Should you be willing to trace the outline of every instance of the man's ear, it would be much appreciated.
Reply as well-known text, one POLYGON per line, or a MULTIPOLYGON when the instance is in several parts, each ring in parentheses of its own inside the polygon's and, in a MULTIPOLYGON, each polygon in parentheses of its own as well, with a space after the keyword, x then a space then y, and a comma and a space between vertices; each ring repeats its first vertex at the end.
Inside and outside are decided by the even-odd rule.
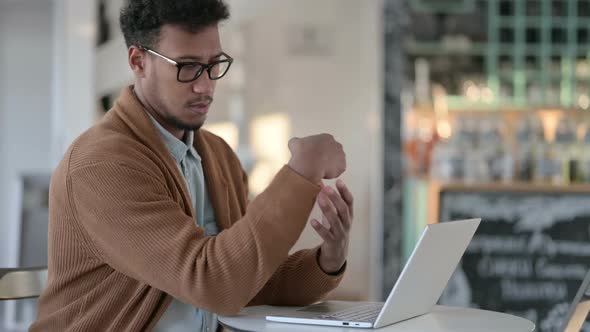
POLYGON ((147 59, 146 56, 146 52, 135 46, 131 46, 128 50, 128 59, 130 67, 136 76, 137 77, 145 77, 145 63, 147 59))

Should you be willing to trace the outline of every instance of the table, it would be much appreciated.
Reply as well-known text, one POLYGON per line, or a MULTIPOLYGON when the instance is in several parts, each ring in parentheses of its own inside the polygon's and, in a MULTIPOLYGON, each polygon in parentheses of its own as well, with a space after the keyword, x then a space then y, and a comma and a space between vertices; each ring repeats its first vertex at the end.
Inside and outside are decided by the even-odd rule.
MULTIPOLYGON (((532 332, 536 328, 533 323, 525 319, 506 314, 477 309, 442 306, 435 306, 431 313, 381 328, 379 331, 388 332, 495 332, 532 332)), ((367 329, 314 326, 312 325, 286 324, 266 321, 265 316, 269 314, 280 314, 293 308, 289 307, 261 306, 247 307, 236 316, 228 317, 219 317, 220 323, 229 330, 239 332, 243 331, 272 332, 309 332, 313 331, 322 332, 358 332, 367 331, 367 329)))

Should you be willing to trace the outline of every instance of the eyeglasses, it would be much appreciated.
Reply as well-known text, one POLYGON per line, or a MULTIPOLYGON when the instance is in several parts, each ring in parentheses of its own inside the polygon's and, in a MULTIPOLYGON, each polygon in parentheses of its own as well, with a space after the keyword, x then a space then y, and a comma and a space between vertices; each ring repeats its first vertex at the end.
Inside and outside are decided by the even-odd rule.
POLYGON ((161 58, 171 64, 177 67, 178 70, 177 75, 177 80, 182 83, 189 83, 198 79, 206 69, 210 80, 217 80, 223 77, 228 71, 234 59, 222 52, 221 55, 224 59, 216 61, 212 63, 206 64, 198 62, 178 62, 167 57, 146 47, 140 47, 139 48, 149 53, 161 58))

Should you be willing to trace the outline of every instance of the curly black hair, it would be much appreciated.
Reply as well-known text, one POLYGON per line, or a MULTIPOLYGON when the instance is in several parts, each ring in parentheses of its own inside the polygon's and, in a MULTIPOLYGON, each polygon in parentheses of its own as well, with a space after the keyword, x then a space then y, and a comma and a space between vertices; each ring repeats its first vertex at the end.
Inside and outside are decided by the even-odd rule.
POLYGON ((228 7, 222 0, 127 0, 122 9, 120 15, 120 25, 128 48, 133 45, 148 47, 153 47, 158 42, 161 27, 166 24, 176 24, 191 32, 197 32, 204 28, 228 19, 230 15, 228 7))

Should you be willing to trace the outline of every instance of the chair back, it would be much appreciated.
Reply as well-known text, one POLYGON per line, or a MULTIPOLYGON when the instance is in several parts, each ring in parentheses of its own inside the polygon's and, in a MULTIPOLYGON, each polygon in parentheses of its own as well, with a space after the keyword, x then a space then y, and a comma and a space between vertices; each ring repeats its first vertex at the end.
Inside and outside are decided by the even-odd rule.
POLYGON ((46 285, 47 281, 47 267, 34 267, 30 268, 0 268, 0 301, 31 298, 39 297, 46 285))

